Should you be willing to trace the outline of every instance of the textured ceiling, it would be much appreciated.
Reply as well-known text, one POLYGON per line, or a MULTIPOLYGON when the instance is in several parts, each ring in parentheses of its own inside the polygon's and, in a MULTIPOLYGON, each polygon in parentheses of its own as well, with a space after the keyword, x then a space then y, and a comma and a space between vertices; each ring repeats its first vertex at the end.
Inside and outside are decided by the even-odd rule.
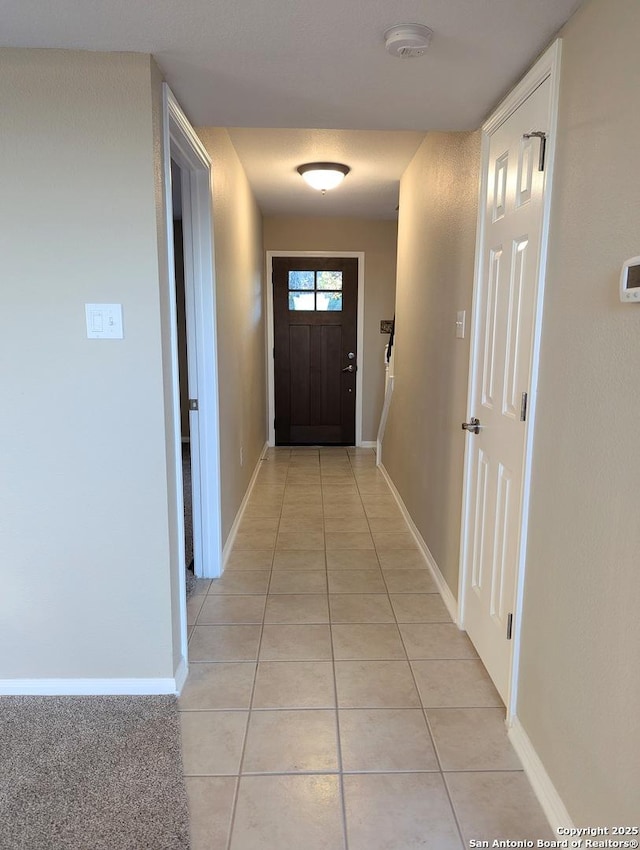
POLYGON ((153 53, 193 124, 215 126, 420 130, 476 128, 496 102, 518 79, 577 5, 576 0, 393 0, 193 0, 0 0, 0 42, 6 46, 48 47, 147 52, 153 53), (393 24, 412 21, 427 24, 435 33, 427 55, 414 59, 398 59, 385 53, 382 33, 393 24))
MULTIPOLYGON (((193 125, 265 128, 312 128, 358 130, 453 130, 477 128, 500 98, 510 89, 577 6, 580 0, 393 0, 209 0, 0 0, 0 45, 145 52, 153 54, 193 125), (424 23, 435 31, 428 54, 416 59, 398 59, 385 53, 383 32, 392 25, 407 22, 424 23)), ((393 170, 378 159, 367 162, 370 175, 380 171, 381 179, 372 189, 371 204, 388 205, 388 181, 393 170)), ((265 197, 272 175, 264 175, 257 189, 265 204, 280 205, 283 197, 265 197)), ((255 181, 255 157, 244 160, 255 181)), ((360 190, 354 167, 352 191, 360 190)), ((362 198, 353 198, 354 209, 362 207, 362 198)), ((338 196, 346 200, 347 182, 338 196)), ((234 131, 235 141, 250 144, 234 131)), ((350 164, 365 167, 354 155, 350 164)), ((318 156, 331 156, 318 148, 318 156)))

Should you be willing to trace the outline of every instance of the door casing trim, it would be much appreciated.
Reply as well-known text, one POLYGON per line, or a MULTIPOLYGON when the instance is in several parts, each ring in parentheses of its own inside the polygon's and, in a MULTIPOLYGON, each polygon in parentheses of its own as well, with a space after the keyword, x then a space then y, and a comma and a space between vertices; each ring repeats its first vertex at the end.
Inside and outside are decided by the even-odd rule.
POLYGON ((187 119, 167 84, 163 82, 163 158, 166 226, 168 235, 167 252, 169 290, 171 369, 167 377, 172 386, 175 442, 169 449, 174 461, 177 492, 170 505, 170 510, 177 513, 178 543, 178 567, 180 571, 180 594, 184 596, 183 651, 186 659, 186 607, 181 439, 177 323, 171 194, 171 158, 175 159, 183 172, 183 219, 185 235, 185 290, 193 305, 194 340, 188 341, 194 350, 199 411, 195 422, 190 416, 191 428, 197 427, 200 479, 199 483, 201 526, 202 575, 211 578, 220 576, 222 553, 221 535, 218 388, 218 371, 215 318, 215 266, 214 259, 211 161, 206 150, 187 119))
MULTIPOLYGON (((546 276, 550 215, 556 146, 562 40, 558 38, 538 60, 522 80, 495 110, 482 127, 481 161, 471 328, 469 374, 466 422, 472 414, 473 382, 478 358, 479 322, 478 301, 483 264, 484 214, 487 192, 487 178, 490 137, 546 79, 550 78, 549 126, 546 161, 540 249, 534 322, 526 440, 525 444, 520 525, 520 541, 517 572, 512 656, 507 704, 507 725, 511 724, 517 713, 517 698, 521 643, 521 634, 529 509, 533 458, 533 451, 545 281, 546 276)), ((465 624, 464 593, 469 574, 467 543, 472 498, 470 476, 472 453, 469 449, 470 439, 467 434, 465 448, 463 498, 462 503, 458 597, 458 621, 463 629, 465 624)))
POLYGON ((267 419, 268 446, 275 446, 275 398, 273 349, 274 351, 274 318, 272 277, 274 257, 312 257, 335 258, 356 258, 358 262, 357 340, 358 364, 356 375, 356 397, 355 446, 362 446, 363 376, 366 365, 364 361, 364 274, 365 252, 335 251, 266 251, 267 341, 266 359, 267 365, 267 419))

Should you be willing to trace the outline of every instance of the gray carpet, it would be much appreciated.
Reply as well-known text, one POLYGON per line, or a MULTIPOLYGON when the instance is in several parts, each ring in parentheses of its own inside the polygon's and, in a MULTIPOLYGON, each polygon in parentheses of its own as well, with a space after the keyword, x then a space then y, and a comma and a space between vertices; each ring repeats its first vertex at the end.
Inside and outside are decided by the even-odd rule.
POLYGON ((43 697, 0 697, 0 850, 189 850, 189 824, 185 786, 182 774, 179 722, 175 696, 43 697))
POLYGON ((197 585, 197 580, 194 574, 191 570, 187 569, 186 572, 186 595, 187 599, 193 594, 196 589, 197 585))

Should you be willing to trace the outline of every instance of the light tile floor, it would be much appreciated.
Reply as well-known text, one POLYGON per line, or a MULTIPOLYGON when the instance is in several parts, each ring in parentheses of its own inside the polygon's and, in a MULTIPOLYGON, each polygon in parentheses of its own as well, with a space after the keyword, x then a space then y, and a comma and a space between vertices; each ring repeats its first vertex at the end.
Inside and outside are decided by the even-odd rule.
POLYGON ((453 623, 370 449, 271 449, 263 462, 223 578, 200 582, 188 604, 190 627, 190 675, 180 700, 184 766, 191 811, 193 850, 461 850, 472 839, 550 840, 553 836, 506 736, 502 703, 468 638, 453 623))

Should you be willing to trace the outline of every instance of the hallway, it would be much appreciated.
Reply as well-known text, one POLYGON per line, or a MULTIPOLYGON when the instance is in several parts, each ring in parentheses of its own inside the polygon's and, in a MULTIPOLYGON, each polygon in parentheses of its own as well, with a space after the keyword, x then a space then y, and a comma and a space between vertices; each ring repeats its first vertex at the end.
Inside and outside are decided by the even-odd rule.
POLYGON ((251 495, 224 577, 211 582, 203 579, 189 601, 190 674, 180 700, 184 766, 191 809, 193 850, 412 850, 419 847, 459 850, 474 839, 549 839, 553 836, 506 737, 502 703, 467 637, 453 624, 413 538, 369 449, 321 448, 269 449, 251 495))

